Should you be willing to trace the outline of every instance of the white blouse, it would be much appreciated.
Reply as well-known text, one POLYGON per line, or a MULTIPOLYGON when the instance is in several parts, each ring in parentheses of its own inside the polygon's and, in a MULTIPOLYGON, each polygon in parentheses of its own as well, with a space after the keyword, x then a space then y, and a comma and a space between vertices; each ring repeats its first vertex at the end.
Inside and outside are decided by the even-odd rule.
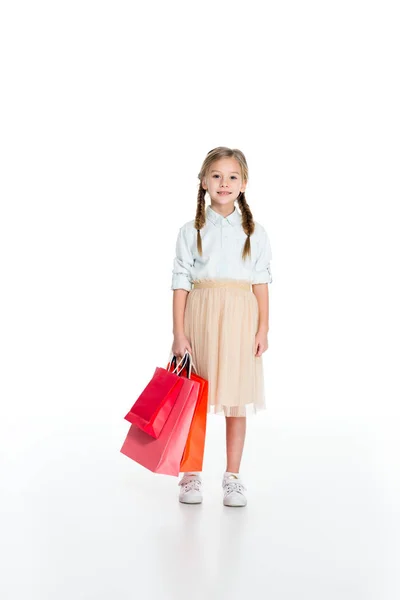
POLYGON ((236 207, 230 215, 224 217, 215 211, 208 205, 206 209, 206 223, 201 230, 203 257, 197 252, 197 231, 194 227, 194 219, 184 224, 179 230, 176 245, 176 254, 173 264, 171 289, 184 289, 190 292, 194 280, 206 278, 228 279, 238 279, 247 281, 253 284, 264 283, 272 283, 270 261, 272 257, 269 239, 266 230, 256 221, 254 233, 250 236, 251 252, 251 258, 242 259, 241 254, 247 236, 242 227, 242 217, 236 207))

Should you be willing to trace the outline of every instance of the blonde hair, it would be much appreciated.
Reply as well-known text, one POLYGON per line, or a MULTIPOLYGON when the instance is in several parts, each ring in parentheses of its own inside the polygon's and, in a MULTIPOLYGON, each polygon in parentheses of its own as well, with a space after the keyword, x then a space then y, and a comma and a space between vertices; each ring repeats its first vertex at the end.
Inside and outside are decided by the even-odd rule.
MULTIPOLYGON (((236 159, 240 166, 242 178, 246 183, 248 180, 248 169, 247 162, 243 153, 237 149, 232 149, 223 146, 212 149, 208 152, 199 172, 198 177, 200 181, 197 200, 197 208, 194 226, 197 230, 197 248, 200 255, 202 255, 202 243, 200 231, 205 225, 206 217, 205 195, 207 190, 202 187, 202 181, 207 175, 212 164, 219 159, 227 157, 236 159)), ((255 226, 250 208, 246 200, 244 192, 240 192, 237 200, 240 208, 242 219, 242 227, 247 236, 242 253, 243 261, 247 256, 251 256, 250 236, 254 233, 255 226)))

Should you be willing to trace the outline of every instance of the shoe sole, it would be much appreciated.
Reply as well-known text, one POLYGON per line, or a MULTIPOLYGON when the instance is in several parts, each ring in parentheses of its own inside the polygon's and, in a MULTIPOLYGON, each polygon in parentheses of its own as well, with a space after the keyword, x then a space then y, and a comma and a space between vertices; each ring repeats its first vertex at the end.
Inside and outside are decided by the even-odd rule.
POLYGON ((243 507, 247 505, 247 499, 245 498, 241 499, 240 497, 237 503, 232 499, 226 498, 224 498, 223 501, 223 505, 229 507, 243 507))
POLYGON ((179 499, 179 502, 187 504, 198 504, 202 503, 202 499, 196 500, 189 500, 179 499))

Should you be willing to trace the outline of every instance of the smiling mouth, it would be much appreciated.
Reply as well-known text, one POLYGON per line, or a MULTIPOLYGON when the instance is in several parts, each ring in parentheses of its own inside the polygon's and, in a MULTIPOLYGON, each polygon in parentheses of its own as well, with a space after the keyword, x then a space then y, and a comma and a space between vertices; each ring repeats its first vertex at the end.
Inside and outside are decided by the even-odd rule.
POLYGON ((231 194, 231 192, 217 192, 218 194, 227 195, 231 194))

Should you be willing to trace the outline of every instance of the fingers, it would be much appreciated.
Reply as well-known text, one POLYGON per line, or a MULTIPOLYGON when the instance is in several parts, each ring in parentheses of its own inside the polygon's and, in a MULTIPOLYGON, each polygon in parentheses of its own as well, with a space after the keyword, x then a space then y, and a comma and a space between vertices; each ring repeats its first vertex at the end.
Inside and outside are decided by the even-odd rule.
POLYGON ((264 346, 260 344, 258 344, 257 347, 255 354, 255 356, 259 357, 260 356, 268 349, 268 345, 266 346, 264 346))
POLYGON ((174 356, 176 357, 178 363, 179 362, 183 359, 183 358, 186 353, 187 352, 191 354, 192 356, 192 349, 190 345, 186 345, 188 346, 185 346, 184 350, 180 352, 174 352, 174 356))

